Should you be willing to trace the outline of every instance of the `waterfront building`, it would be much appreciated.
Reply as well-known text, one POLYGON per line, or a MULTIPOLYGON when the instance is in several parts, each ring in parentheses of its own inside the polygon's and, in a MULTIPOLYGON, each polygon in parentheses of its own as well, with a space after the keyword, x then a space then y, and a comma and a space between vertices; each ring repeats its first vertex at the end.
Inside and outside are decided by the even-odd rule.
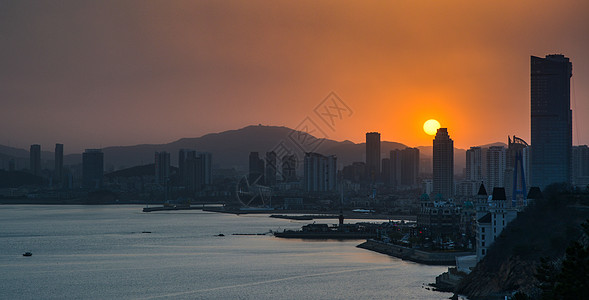
POLYGON ((155 167, 155 183, 161 186, 165 186, 169 183, 170 175, 170 153, 164 151, 160 152, 155 152, 155 157, 154 161, 155 167))
POLYGON ((420 199, 420 210, 417 216, 417 226, 425 231, 429 235, 436 237, 443 235, 451 235, 459 232, 461 225, 461 209, 453 203, 444 200, 440 197, 436 197, 432 201, 427 194, 423 194, 420 199))
POLYGON ((103 183, 104 163, 104 155, 101 149, 86 149, 82 156, 82 183, 85 188, 97 189, 101 188, 103 183))
POLYGON ((41 146, 37 144, 34 144, 30 146, 30 173, 36 176, 40 176, 41 174, 41 146))
POLYGON ((446 128, 439 128, 433 142, 433 194, 441 194, 445 199, 453 197, 454 181, 454 164, 453 141, 450 137, 446 128))
POLYGON ((325 156, 317 153, 309 152, 305 153, 304 164, 304 181, 305 191, 310 192, 326 192, 335 191, 337 188, 337 160, 335 155, 325 156))
POLYGON ((538 186, 543 189, 551 183, 564 182, 571 183, 572 117, 572 112, 570 108, 570 79, 572 75, 572 64, 568 58, 560 54, 548 55, 544 58, 531 56, 531 147, 531 185, 538 186))
MULTIPOLYGON (((476 238, 477 248, 477 261, 480 261, 487 253, 489 248, 501 233, 506 226, 517 217, 517 210, 511 207, 511 201, 508 201, 505 193, 505 189, 501 187, 497 187, 493 189, 492 197, 488 203, 488 213, 485 214, 477 220, 477 234, 476 238)), ((477 217, 481 212, 479 207, 477 210, 477 217)))
POLYGON ((380 149, 380 133, 376 132, 367 132, 366 135, 366 164, 368 171, 368 175, 371 181, 374 182, 379 179, 380 173, 381 156, 380 149))

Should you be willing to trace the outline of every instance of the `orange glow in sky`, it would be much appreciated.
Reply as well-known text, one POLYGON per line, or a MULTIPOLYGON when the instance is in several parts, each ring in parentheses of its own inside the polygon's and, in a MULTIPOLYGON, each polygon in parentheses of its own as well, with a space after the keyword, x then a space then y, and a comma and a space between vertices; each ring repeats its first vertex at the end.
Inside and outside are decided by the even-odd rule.
POLYGON ((330 128, 322 128, 330 139, 363 142, 366 132, 379 131, 382 140, 399 142, 411 146, 432 145, 432 137, 421 129, 427 119, 436 119, 447 128, 456 146, 462 148, 506 140, 508 135, 516 135, 530 142, 530 57, 560 52, 571 59, 573 66, 571 105, 573 109, 573 144, 589 144, 589 17, 589 1, 468 1, 464 0, 384 1, 166 1, 116 2, 66 0, 56 3, 40 1, 0 3, 0 100, 0 144, 26 148, 37 142, 48 150, 56 143, 65 143, 66 152, 116 145, 155 144, 258 124, 295 127, 308 117, 318 121, 314 110, 330 92, 335 92, 353 113, 330 128))

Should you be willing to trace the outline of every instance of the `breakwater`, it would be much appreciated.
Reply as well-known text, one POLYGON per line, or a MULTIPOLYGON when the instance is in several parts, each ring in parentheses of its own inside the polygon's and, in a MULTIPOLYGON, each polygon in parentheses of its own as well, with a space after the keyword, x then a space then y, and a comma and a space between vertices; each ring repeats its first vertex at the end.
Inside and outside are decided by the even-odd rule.
POLYGON ((476 254, 473 252, 452 252, 448 251, 442 252, 430 252, 402 246, 369 239, 365 242, 357 246, 357 247, 396 257, 401 259, 415 262, 430 265, 455 265, 455 260, 457 256, 463 256, 476 254))

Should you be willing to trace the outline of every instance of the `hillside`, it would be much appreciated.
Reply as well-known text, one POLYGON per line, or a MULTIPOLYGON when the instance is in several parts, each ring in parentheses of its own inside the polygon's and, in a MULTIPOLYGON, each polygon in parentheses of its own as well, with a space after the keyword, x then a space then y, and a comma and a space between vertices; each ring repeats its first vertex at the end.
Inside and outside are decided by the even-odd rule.
POLYGON ((580 224, 589 218, 589 194, 561 194, 551 196, 532 205, 524 212, 518 215, 517 219, 510 223, 498 238, 485 257, 469 275, 460 283, 455 292, 473 299, 519 290, 531 295, 536 295, 540 292, 536 287, 538 282, 534 275, 540 263, 540 258, 547 257, 553 261, 562 258, 568 245, 571 241, 579 239, 582 233, 580 224))
MULTIPOLYGON (((274 150, 281 145, 285 145, 288 150, 302 158, 305 151, 313 151, 328 155, 336 155, 340 166, 351 164, 352 162, 365 160, 365 143, 354 143, 350 141, 336 141, 327 139, 318 141, 309 146, 301 145, 296 138, 301 137, 300 133, 286 127, 256 125, 258 126, 248 126, 240 129, 208 134, 197 138, 185 138, 166 144, 145 144, 130 146, 119 146, 103 148, 106 170, 113 168, 118 169, 152 163, 154 159, 154 151, 166 151, 171 153, 171 165, 177 165, 178 151, 183 148, 209 152, 213 153, 213 163, 215 167, 226 168, 235 168, 239 170, 247 170, 249 152, 256 151, 263 155, 268 151, 274 150)), ((13 158, 18 160, 17 167, 21 168, 27 165, 29 155, 27 150, 0 146, 0 167, 6 168, 8 160, 13 158)), ((461 174, 465 164, 465 150, 455 148, 455 174, 461 174)), ((402 149, 407 146, 398 142, 381 141, 381 148, 382 157, 388 157, 389 150, 402 149)), ((64 162, 67 166, 81 163, 81 154, 71 154, 64 157, 64 162)), ((422 158, 431 158, 432 146, 419 147, 422 158)), ((53 153, 46 151, 42 151, 42 160, 53 160, 53 153)))

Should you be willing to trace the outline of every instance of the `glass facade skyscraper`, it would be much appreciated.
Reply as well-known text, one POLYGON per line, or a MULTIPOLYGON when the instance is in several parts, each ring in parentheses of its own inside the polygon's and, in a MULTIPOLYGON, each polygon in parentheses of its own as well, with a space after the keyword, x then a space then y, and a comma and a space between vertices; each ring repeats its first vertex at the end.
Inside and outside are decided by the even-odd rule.
POLYGON ((531 186, 537 186, 543 189, 551 183, 562 182, 570 183, 571 179, 572 124, 572 112, 570 108, 570 79, 572 75, 572 64, 566 56, 558 54, 559 55, 548 55, 544 58, 531 56, 531 143, 530 180, 531 186))

